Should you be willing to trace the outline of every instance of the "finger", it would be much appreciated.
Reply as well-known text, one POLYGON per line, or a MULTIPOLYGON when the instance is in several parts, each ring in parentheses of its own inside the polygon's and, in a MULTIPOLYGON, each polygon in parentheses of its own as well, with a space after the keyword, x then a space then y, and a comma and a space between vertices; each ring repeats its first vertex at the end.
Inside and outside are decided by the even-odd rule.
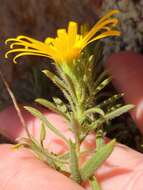
POLYGON ((115 86, 119 91, 124 93, 124 99, 126 103, 131 103, 136 105, 136 109, 131 110, 131 114, 134 120, 142 133, 143 133, 143 56, 133 52, 120 52, 122 53, 117 53, 112 55, 109 59, 107 63, 107 69, 112 76, 113 79, 113 83, 115 86))
MULTIPOLYGON (((13 189, 18 190, 25 190, 30 189, 39 190, 39 189, 43 190, 47 190, 56 189, 60 190, 64 188, 70 190, 82 190, 83 188, 76 184, 66 177, 59 173, 53 170, 46 165, 35 157, 29 150, 22 148, 17 150, 13 150, 10 145, 1 145, 0 148, 1 155, 0 170, 0 178, 1 190, 9 190, 13 189)), ((126 147, 121 145, 117 145, 112 154, 104 164, 99 168, 95 174, 99 181, 101 186, 102 190, 108 190, 106 189, 114 190, 116 187, 116 190, 133 190, 135 189, 142 190, 143 168, 142 164, 143 160, 142 154, 136 152, 126 147)), ((86 183, 85 188, 89 190, 89 187, 86 183)))
POLYGON ((143 168, 142 164, 143 160, 143 155, 125 146, 118 144, 117 145, 111 155, 97 171, 96 175, 100 183, 103 190, 109 189, 112 190, 125 190, 123 189, 130 190, 134 190, 136 189, 141 190, 142 188, 143 172, 143 168))
POLYGON ((1 185, 0 189, 3 190, 33 190, 61 190, 65 189, 70 190, 83 190, 83 188, 65 176, 50 168, 45 164, 39 160, 35 158, 35 157, 29 150, 22 148, 18 150, 13 150, 11 146, 12 145, 0 145, 0 153, 1 157, 0 166, 0 187, 1 185))
MULTIPOLYGON (((12 140, 15 140, 20 134, 23 130, 22 125, 15 109, 14 106, 10 106, 8 107, 2 111, 0 113, 0 133, 9 138, 12 140)), ((30 121, 32 118, 30 114, 26 111, 24 110, 22 106, 20 106, 20 107, 22 111, 22 113, 26 121, 30 121)))

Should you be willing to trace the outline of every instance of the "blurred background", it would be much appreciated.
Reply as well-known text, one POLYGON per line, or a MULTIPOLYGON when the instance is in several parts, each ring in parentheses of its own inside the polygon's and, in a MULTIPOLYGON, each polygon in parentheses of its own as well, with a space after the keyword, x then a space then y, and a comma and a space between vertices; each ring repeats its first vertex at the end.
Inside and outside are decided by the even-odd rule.
MULTIPOLYGON (((25 57, 18 60, 20 64, 16 65, 12 63, 12 59, 4 59, 4 54, 7 48, 4 44, 5 40, 10 37, 15 37, 18 35, 26 35, 43 41, 48 36, 55 36, 56 28, 66 27, 69 20, 77 21, 80 24, 88 24, 90 28, 96 21, 96 20, 107 12, 113 9, 118 9, 122 12, 118 16, 120 22, 119 29, 122 33, 121 37, 120 37, 115 40, 115 38, 105 39, 104 42, 102 58, 103 59, 102 63, 105 64, 109 56, 114 52, 132 50, 136 52, 143 53, 143 0, 13 0, 0 0, 0 45, 1 49, 0 58, 0 69, 4 75, 16 97, 17 101, 24 104, 33 102, 35 98, 42 97, 50 99, 52 96, 56 96, 60 93, 50 81, 41 73, 41 69, 48 67, 53 69, 51 64, 46 64, 50 62, 50 61, 46 59, 37 57, 25 57)), ((142 136, 136 128, 132 120, 128 114, 126 114, 112 122, 107 128, 107 133, 110 138, 115 137, 121 142, 135 149, 143 152, 143 151, 140 145, 142 140, 142 136)), ((11 100, 3 84, 0 79, 0 110, 2 110, 8 105, 12 104, 11 100)), ((111 84, 109 91, 115 92, 115 90, 111 84)), ((5 141, 0 137, 1 142, 5 141)))
MULTIPOLYGON (((9 82, 14 93, 20 103, 31 102, 37 97, 46 97, 50 98, 53 94, 56 95, 57 91, 48 79, 43 76, 40 71, 49 60, 36 57, 24 57, 19 60, 20 64, 16 65, 12 64, 12 59, 4 60, 4 53, 7 49, 3 42, 10 37, 15 37, 18 35, 26 35, 43 41, 47 36, 54 36, 57 28, 66 27, 69 20, 77 21, 80 24, 88 24, 90 28, 96 21, 96 20, 107 12, 113 9, 118 9, 122 12, 118 16, 120 21, 119 30, 121 30, 122 34, 120 38, 109 38, 104 40, 105 45, 103 49, 103 59, 105 63, 111 53, 123 50, 133 50, 142 53, 143 51, 143 0, 13 0, 0 0, 0 43, 1 47, 0 60, 0 69, 5 75, 7 81, 9 82)), ((11 101, 1 81, 0 84, 0 110, 11 103, 11 101)), ((46 64, 47 67, 53 67, 49 64, 46 64)))
MULTIPOLYGON (((14 93, 20 103, 31 102, 37 97, 44 97, 46 96, 51 97, 53 94, 56 95, 56 91, 51 83, 48 79, 43 76, 40 71, 44 64, 43 63, 50 61, 48 60, 36 57, 26 57, 19 60, 20 64, 14 65, 11 59, 4 60, 4 53, 6 50, 6 45, 3 44, 5 40, 10 37, 15 37, 18 35, 26 35, 39 40, 43 40, 49 36, 54 36, 57 28, 66 27, 69 20, 76 21, 81 24, 88 23, 89 25, 93 25, 97 19, 97 11, 101 4, 101 0, 13 0, 0 0, 1 5, 0 8, 0 36, 1 50, 0 67, 1 71, 5 74, 6 80, 9 82, 14 93)), ((0 109, 2 109, 6 106, 11 103, 11 101, 1 82, 0 83, 0 109)), ((52 67, 49 63, 47 67, 52 67)))

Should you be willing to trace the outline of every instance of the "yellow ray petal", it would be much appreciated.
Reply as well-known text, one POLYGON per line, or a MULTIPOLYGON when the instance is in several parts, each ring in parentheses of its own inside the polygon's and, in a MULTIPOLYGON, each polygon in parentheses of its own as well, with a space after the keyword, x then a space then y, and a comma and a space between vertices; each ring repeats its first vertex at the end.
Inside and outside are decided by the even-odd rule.
POLYGON ((32 46, 30 45, 32 44, 26 41, 23 41, 16 38, 15 39, 13 38, 9 38, 11 39, 7 39, 5 42, 6 44, 11 43, 10 48, 14 47, 12 46, 16 44, 19 46, 28 47, 32 46))
POLYGON ((76 40, 76 38, 78 30, 78 26, 76 22, 70 21, 68 27, 68 35, 69 49, 73 46, 76 40))
MULTIPOLYGON (((31 44, 32 48, 27 47, 26 49, 24 45, 24 48, 18 48, 8 51, 5 55, 7 58, 8 54, 20 52, 27 52, 40 53, 44 54, 48 56, 49 56, 53 55, 57 53, 55 49, 52 47, 50 47, 46 46, 43 42, 42 47, 43 48, 37 49, 39 48, 35 45, 36 46, 32 45, 31 44)), ((19 44, 22 46, 23 46, 23 44, 19 44)))
POLYGON ((48 46, 42 42, 26 36, 19 36, 15 39, 21 42, 21 45, 23 45, 27 47, 27 46, 35 49, 42 49, 40 50, 44 49, 44 51, 50 51, 52 50, 48 48, 50 47, 48 46))
POLYGON ((99 35, 95 37, 86 44, 92 43, 92 42, 106 37, 113 36, 120 36, 121 32, 114 30, 116 31, 110 30, 112 31, 108 31, 101 33, 103 34, 99 34, 99 35))
POLYGON ((64 35, 64 38, 67 34, 65 29, 61 28, 62 29, 58 29, 57 32, 57 37, 62 38, 63 38, 64 35))
POLYGON ((119 14, 120 12, 120 11, 116 9, 114 10, 113 10, 109 12, 104 16, 101 18, 100 19, 96 24, 98 25, 99 24, 107 19, 110 19, 108 18, 115 14, 119 14))
POLYGON ((28 52, 35 53, 41 53, 45 54, 43 51, 41 52, 38 50, 36 50, 32 49, 34 50, 30 49, 18 48, 20 49, 13 49, 8 51, 5 55, 6 59, 7 58, 9 54, 16 53, 23 52, 27 53, 25 52, 30 53, 28 52))
POLYGON ((67 34, 65 29, 58 29, 57 32, 57 37, 54 42, 54 45, 57 50, 60 49, 58 50, 63 51, 67 49, 68 43, 68 39, 67 34))
POLYGON ((52 44, 54 43, 54 38, 49 37, 47 38, 46 38, 44 42, 46 43, 44 44, 49 44, 47 45, 52 44))
POLYGON ((44 43, 38 40, 36 40, 27 36, 19 35, 21 36, 19 36, 15 39, 19 40, 31 43, 32 43, 36 44, 34 43, 39 44, 40 42, 40 44, 44 43))
POLYGON ((14 43, 10 44, 10 49, 12 49, 16 46, 17 47, 18 46, 22 46, 20 42, 12 42, 14 43))
POLYGON ((93 36, 95 36, 96 33, 100 31, 100 30, 105 28, 106 25, 111 25, 109 24, 114 25, 116 25, 118 23, 118 19, 114 18, 115 19, 111 19, 105 20, 105 21, 100 23, 100 24, 97 25, 96 23, 91 30, 85 35, 84 40, 86 41, 90 40, 93 36))
POLYGON ((33 55, 47 57, 53 59, 53 57, 43 54, 39 53, 30 53, 24 52, 26 53, 19 53, 18 55, 14 56, 13 61, 16 65, 17 61, 16 62, 17 58, 28 55, 33 55))
POLYGON ((6 40, 5 41, 6 46, 9 42, 13 42, 17 41, 16 38, 9 38, 6 40))

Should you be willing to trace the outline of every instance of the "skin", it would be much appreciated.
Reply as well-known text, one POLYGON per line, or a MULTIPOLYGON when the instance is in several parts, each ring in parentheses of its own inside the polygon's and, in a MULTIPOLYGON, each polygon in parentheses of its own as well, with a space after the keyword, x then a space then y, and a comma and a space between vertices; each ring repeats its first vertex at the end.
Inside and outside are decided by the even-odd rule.
POLYGON ((130 52, 122 52, 114 54, 109 58, 108 62, 106 67, 109 73, 112 75, 114 87, 115 86, 119 92, 123 92, 124 94, 124 99, 126 103, 131 103, 135 105, 137 107, 130 112, 133 118, 141 132, 143 133, 143 84, 143 55, 138 54, 134 52, 128 51, 130 52))
MULTIPOLYGON (((16 150, 12 149, 11 145, 5 144, 0 146, 0 189, 3 190, 32 190, 30 189, 39 190, 49 190, 53 189, 58 190, 63 190, 63 188, 69 190, 80 190, 89 189, 88 185, 85 185, 85 187, 81 187, 68 178, 61 174, 51 169, 46 165, 35 157, 30 150, 23 148, 16 150)), ((96 172, 96 175, 101 184, 102 190, 126 190, 142 190, 143 172, 143 155, 121 144, 117 144, 112 154, 96 172)), ((14 139, 25 135, 15 111, 12 106, 0 113, 0 128, 2 132, 10 138, 14 139)), ((62 118, 55 114, 48 111, 42 110, 43 112, 49 120, 53 124, 66 135, 67 138, 72 138, 71 134, 68 130, 66 121, 62 118)), ((45 144, 49 149, 57 153, 63 153, 67 148, 63 141, 51 133, 49 132, 46 139, 45 144)), ((31 116, 26 112, 22 111, 30 131, 37 139, 39 135, 39 121, 31 116)), ((94 138, 94 134, 91 134, 85 141, 83 147, 92 149, 95 147, 94 138)), ((118 83, 115 76, 119 77, 115 71, 116 70, 119 72, 118 66, 119 68, 122 66, 117 64, 115 69, 111 72, 117 86, 118 83)), ((110 59, 110 70, 113 63, 116 65, 115 60, 119 60, 116 57, 112 58, 112 64, 110 59)), ((81 160, 81 165, 88 157, 86 154, 81 160)), ((128 83, 130 80, 126 82, 126 86, 124 89, 128 88, 128 83)), ((125 75, 129 77, 128 71, 125 75)), ((140 78, 140 74, 135 76, 140 78)), ((128 62, 128 66, 130 67, 130 62, 128 62)), ((120 83, 124 83, 123 79, 120 83)), ((126 98, 127 103, 129 98, 126 98)))

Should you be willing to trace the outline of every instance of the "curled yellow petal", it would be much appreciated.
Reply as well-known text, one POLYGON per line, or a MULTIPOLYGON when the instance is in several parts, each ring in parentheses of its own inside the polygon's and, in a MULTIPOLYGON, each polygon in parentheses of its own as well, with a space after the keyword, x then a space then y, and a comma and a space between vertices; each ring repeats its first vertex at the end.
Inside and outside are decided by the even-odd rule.
POLYGON ((107 31, 98 35, 88 42, 88 44, 93 42, 94 41, 105 38, 111 36, 120 36, 121 32, 117 31, 112 31, 114 30, 110 31, 107 31))
POLYGON ((91 30, 85 35, 84 40, 87 41, 89 40, 96 35, 96 33, 103 29, 105 29, 106 26, 108 26, 108 30, 109 30, 109 26, 108 25, 114 26, 117 25, 118 21, 119 20, 115 18, 113 19, 109 19, 104 21, 97 25, 96 23, 91 30))
POLYGON ((96 24, 99 24, 105 20, 116 14, 119 14, 120 12, 120 11, 116 9, 114 10, 113 10, 109 12, 99 20, 96 24))

